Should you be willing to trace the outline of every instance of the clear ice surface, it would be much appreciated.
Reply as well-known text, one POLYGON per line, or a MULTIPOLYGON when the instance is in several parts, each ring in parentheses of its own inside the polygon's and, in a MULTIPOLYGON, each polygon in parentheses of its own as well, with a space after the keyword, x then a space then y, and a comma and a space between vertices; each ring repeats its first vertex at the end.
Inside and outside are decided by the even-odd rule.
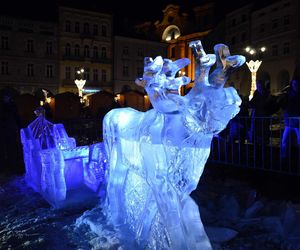
MULTIPOLYGON (((121 240, 132 242, 131 249, 171 249, 175 250, 194 249, 204 250, 212 248, 201 221, 198 207, 189 194, 196 189, 209 154, 212 137, 224 129, 229 121, 238 113, 241 100, 234 87, 223 88, 232 71, 244 64, 245 58, 239 55, 231 56, 227 45, 217 44, 214 48, 215 54, 206 54, 200 41, 194 41, 189 44, 195 60, 195 79, 193 88, 184 96, 179 95, 180 86, 190 84, 190 78, 183 76, 177 76, 178 71, 191 63, 186 57, 175 61, 158 56, 154 60, 147 56, 144 61, 144 70, 143 77, 136 80, 136 84, 144 87, 154 108, 146 112, 140 112, 131 108, 114 109, 105 116, 103 123, 103 134, 104 142, 86 146, 77 147, 74 138, 69 138, 62 124, 53 124, 45 120, 43 108, 36 111, 38 117, 28 127, 21 130, 21 135, 26 171, 25 180, 34 190, 42 194, 45 199, 56 208, 67 202, 69 191, 85 187, 104 198, 104 202, 100 204, 101 213, 105 214, 109 223, 121 234, 121 240), (214 69, 210 74, 210 68, 215 65, 214 69)), ((94 232, 100 234, 102 226, 90 216, 84 215, 77 220, 77 226, 84 223, 89 225, 94 232)))
POLYGON ((94 144, 90 146, 84 146, 76 147, 76 139, 68 137, 63 124, 53 124, 45 119, 45 112, 43 108, 39 108, 35 111, 37 118, 26 128, 21 129, 21 140, 23 147, 23 154, 26 171, 25 176, 26 183, 30 186, 37 192, 41 193, 44 198, 54 207, 63 207, 68 201, 68 193, 77 189, 86 190, 90 190, 99 196, 104 195, 103 188, 105 185, 104 171, 105 163, 98 160, 101 159, 106 160, 101 156, 104 152, 102 143, 94 144))
POLYGON ((223 44, 217 44, 214 48, 215 54, 206 54, 200 40, 189 43, 195 59, 195 78, 194 87, 184 97, 177 94, 180 86, 187 85, 191 79, 185 76, 176 77, 179 70, 190 63, 189 59, 185 58, 174 61, 159 56, 154 59, 147 57, 144 61, 144 70, 143 77, 136 80, 136 84, 144 87, 154 108, 146 112, 140 112, 130 108, 113 109, 105 117, 103 123, 103 133, 105 152, 108 162, 106 198, 102 208, 113 225, 126 233, 126 240, 132 239, 137 245, 139 249, 176 249, 180 250, 189 249, 211 249, 211 245, 202 224, 198 207, 189 194, 196 188, 209 155, 212 136, 224 129, 229 121, 238 113, 241 100, 233 87, 223 88, 231 72, 245 62, 245 58, 239 55, 231 56, 228 47, 223 44), (210 73, 210 69, 216 63, 215 69, 210 73))

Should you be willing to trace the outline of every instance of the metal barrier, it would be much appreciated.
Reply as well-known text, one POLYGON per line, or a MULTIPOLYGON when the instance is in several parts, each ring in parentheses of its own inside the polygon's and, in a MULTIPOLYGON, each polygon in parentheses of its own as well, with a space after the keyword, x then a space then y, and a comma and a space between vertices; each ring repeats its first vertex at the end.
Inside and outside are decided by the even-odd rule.
MULTIPOLYGON (((284 125, 284 121, 282 117, 259 117, 252 119, 248 117, 235 117, 228 125, 226 129, 214 137, 211 148, 211 153, 208 162, 250 168, 296 175, 300 175, 300 149, 299 145, 300 141, 300 117, 289 118, 289 124, 293 124, 294 129, 288 134, 284 125), (282 141, 284 138, 287 143, 282 148, 282 141), (295 121, 297 126, 295 128, 295 121)), ((82 145, 86 145, 102 141, 102 119, 77 119, 75 120, 62 121, 69 136, 75 138, 78 146, 82 145)))
POLYGON ((285 127, 283 117, 259 117, 255 118, 243 117, 235 117, 228 125, 226 129, 214 137, 211 148, 211 153, 208 161, 212 163, 218 163, 240 167, 244 167, 284 173, 296 175, 300 175, 300 157, 299 142, 300 144, 299 123, 300 117, 291 117, 285 122, 292 127, 285 127))

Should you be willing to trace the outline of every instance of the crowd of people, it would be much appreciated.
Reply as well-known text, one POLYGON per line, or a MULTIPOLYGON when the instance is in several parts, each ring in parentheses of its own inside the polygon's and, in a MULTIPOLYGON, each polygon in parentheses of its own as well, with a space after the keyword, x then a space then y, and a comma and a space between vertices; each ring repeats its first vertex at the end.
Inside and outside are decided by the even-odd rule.
POLYGON ((269 81, 265 82, 257 80, 256 85, 256 89, 251 100, 246 96, 240 95, 242 102, 239 113, 230 123, 227 129, 229 141, 233 142, 234 141, 252 143, 258 146, 261 145, 266 146, 270 145, 272 118, 274 114, 283 114, 284 122, 284 128, 281 136, 281 148, 280 152, 282 161, 286 162, 288 158, 294 156, 298 157, 299 153, 300 139, 300 88, 300 79, 295 77, 291 81, 288 87, 287 87, 279 94, 275 95, 271 94, 269 81))

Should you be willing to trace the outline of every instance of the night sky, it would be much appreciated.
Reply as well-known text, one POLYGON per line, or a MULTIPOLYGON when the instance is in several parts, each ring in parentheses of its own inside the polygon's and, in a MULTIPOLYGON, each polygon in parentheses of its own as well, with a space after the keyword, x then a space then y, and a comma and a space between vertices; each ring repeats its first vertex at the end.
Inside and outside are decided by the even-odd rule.
MULTIPOLYGON (((191 7, 205 2, 205 0, 154 0, 150 1, 142 0, 138 2, 134 1, 116 0, 38 0, 29 0, 25 1, 15 0, 10 0, 5 2, 5 4, 1 5, 0 12, 1 14, 5 14, 39 20, 52 21, 57 20, 57 6, 61 5, 73 7, 82 9, 93 10, 112 13, 117 18, 122 18, 126 17, 135 21, 137 20, 141 21, 148 20, 160 20, 162 16, 162 10, 170 3, 181 5, 183 10, 187 10, 191 7)), ((222 1, 215 1, 218 20, 227 12, 235 9, 236 8, 252 2, 258 5, 264 4, 265 5, 276 0, 266 0, 262 1, 254 0, 251 1, 247 0, 238 0, 222 1)))

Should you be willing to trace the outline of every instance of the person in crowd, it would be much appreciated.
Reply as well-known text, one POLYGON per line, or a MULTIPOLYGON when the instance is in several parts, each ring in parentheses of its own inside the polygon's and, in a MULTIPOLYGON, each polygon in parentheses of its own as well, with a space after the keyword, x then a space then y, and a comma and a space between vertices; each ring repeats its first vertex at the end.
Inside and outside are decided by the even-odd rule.
POLYGON ((257 80, 256 85, 256 89, 254 93, 253 97, 249 102, 249 106, 251 110, 251 122, 249 134, 249 138, 251 142, 262 145, 268 145, 270 138, 270 128, 271 116, 278 111, 279 107, 277 104, 276 99, 271 95, 270 90, 270 83, 264 84, 264 82, 260 80, 257 80))
POLYGON ((20 152, 20 139, 19 135, 20 127, 20 118, 18 114, 17 108, 12 98, 9 94, 4 94, 0 101, 0 170, 4 172, 5 171, 11 171, 17 170, 17 164, 18 156, 20 152))
POLYGON ((283 110, 284 120, 284 129, 282 137, 281 146, 281 156, 285 164, 288 158, 293 157, 297 159, 300 142, 300 130, 299 132, 300 126, 300 77, 291 80, 290 85, 286 93, 280 98, 279 103, 283 110))
POLYGON ((229 134, 229 141, 232 142, 237 141, 241 143, 244 143, 247 138, 247 133, 249 125, 248 123, 249 113, 248 108, 249 104, 248 102, 248 98, 240 94, 239 93, 240 99, 241 97, 242 102, 240 106, 240 110, 238 114, 230 121, 229 134))

